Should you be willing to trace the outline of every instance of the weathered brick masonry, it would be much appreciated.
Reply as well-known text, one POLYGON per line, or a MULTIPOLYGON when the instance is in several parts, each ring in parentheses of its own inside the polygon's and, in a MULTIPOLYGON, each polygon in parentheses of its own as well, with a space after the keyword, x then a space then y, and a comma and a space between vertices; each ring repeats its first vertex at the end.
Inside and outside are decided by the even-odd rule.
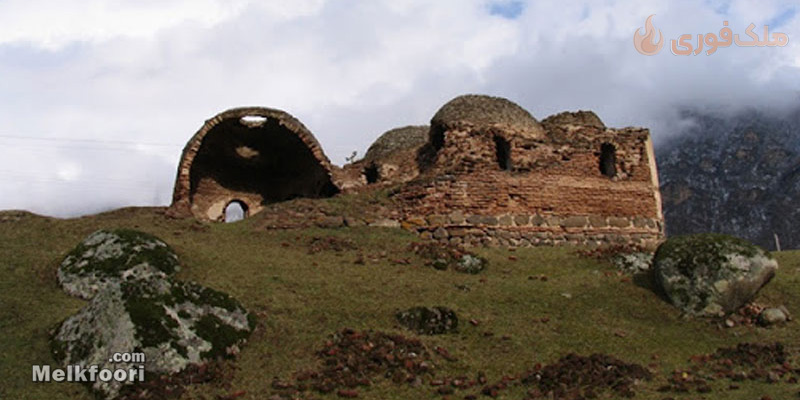
POLYGON ((171 208, 167 211, 173 216, 193 216, 199 219, 217 221, 223 220, 226 206, 233 202, 239 202, 247 214, 258 213, 266 204, 298 197, 327 197, 339 192, 339 188, 332 183, 331 172, 334 168, 311 133, 305 126, 292 116, 280 110, 257 107, 233 109, 223 112, 208 120, 189 141, 183 151, 178 169, 171 208))
POLYGON ((408 217, 403 225, 426 236, 457 243, 514 245, 576 243, 631 242, 647 245, 654 244, 663 237, 663 223, 655 164, 648 130, 635 128, 609 129, 591 112, 563 113, 539 123, 523 109, 507 100, 485 96, 462 96, 446 104, 433 118, 431 126, 431 142, 419 149, 421 154, 427 153, 428 165, 423 167, 421 175, 403 186, 396 197, 402 200, 404 213, 408 217))
MULTIPOLYGON (((407 127, 389 131, 373 145, 363 159, 339 168, 330 165, 313 136, 297 121, 290 118, 286 131, 298 135, 312 157, 292 168, 318 168, 289 193, 294 196, 318 197, 342 191, 362 191, 391 186, 396 209, 391 209, 391 221, 426 238, 470 245, 503 245, 635 243, 651 246, 663 238, 663 221, 655 162, 648 130, 640 128, 610 129, 591 112, 563 113, 547 118, 540 123, 521 107, 505 99, 486 96, 468 95, 455 98, 443 106, 432 119, 430 127, 407 127)), ((187 188, 192 169, 192 155, 202 153, 204 131, 213 119, 188 143, 181 163, 173 209, 189 208, 198 218, 217 219, 226 202, 245 198, 252 213, 267 204, 288 197, 269 194, 270 186, 256 185, 261 191, 225 188, 212 174, 205 174, 196 189, 187 188)), ((289 115, 272 110, 260 113, 269 119, 289 115)), ((241 109, 231 115, 236 119, 260 109, 241 109)), ((296 145, 293 151, 303 153, 296 145)))

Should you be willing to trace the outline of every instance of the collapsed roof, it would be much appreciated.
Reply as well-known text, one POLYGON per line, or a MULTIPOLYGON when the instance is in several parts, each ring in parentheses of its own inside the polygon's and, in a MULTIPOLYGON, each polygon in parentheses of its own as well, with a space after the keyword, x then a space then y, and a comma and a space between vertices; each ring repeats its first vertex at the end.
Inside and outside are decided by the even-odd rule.
POLYGON ((207 121, 185 146, 181 159, 170 211, 173 215, 193 216, 207 220, 223 220, 225 208, 233 202, 239 203, 247 214, 257 212, 266 204, 301 197, 329 197, 340 191, 333 183, 331 176, 332 166, 316 139, 303 124, 286 112, 272 108, 250 107, 233 109, 221 113, 207 121))

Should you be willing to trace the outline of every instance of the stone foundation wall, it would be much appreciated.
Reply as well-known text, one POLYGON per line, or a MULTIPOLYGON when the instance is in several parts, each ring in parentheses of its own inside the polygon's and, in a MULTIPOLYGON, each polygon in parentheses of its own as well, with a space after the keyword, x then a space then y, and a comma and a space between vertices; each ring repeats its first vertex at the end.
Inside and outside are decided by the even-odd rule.
POLYGON ((447 215, 437 214, 421 217, 412 217, 399 222, 400 227, 419 234, 421 238, 471 246, 483 245, 520 246, 576 244, 585 245, 624 244, 633 244, 649 247, 656 245, 663 237, 663 227, 660 220, 640 217, 608 217, 593 215, 583 215, 563 216, 534 214, 472 215, 467 216, 460 212, 454 212, 447 215))

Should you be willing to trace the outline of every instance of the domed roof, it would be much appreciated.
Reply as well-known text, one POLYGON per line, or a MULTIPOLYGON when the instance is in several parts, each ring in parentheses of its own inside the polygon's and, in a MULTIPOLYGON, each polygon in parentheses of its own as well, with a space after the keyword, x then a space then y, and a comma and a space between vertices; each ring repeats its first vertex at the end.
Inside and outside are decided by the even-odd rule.
POLYGON ((414 149, 425 144, 428 139, 429 126, 408 126, 391 129, 380 136, 369 148, 364 158, 366 160, 372 161, 378 159, 384 158, 398 151, 414 149))
POLYGON ((544 135, 544 130, 539 122, 527 111, 515 103, 505 98, 482 95, 469 94, 456 97, 441 107, 431 120, 431 125, 447 128, 456 128, 462 126, 471 126, 477 128, 497 127, 504 128, 509 128, 519 132, 539 137, 544 135))
POLYGON ((547 117, 541 123, 546 126, 553 125, 566 125, 589 126, 596 127, 602 129, 606 128, 601 119, 592 111, 580 110, 576 112, 571 112, 567 111, 547 117))

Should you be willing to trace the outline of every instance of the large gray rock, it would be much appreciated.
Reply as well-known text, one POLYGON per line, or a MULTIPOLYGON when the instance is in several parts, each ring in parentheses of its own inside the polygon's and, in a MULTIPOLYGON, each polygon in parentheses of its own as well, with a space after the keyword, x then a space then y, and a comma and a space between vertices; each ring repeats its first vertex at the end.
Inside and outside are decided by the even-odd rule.
MULTIPOLYGON (((136 368, 139 364, 113 363, 108 359, 115 353, 143 352, 145 356, 144 370, 149 374, 175 374, 190 365, 198 365, 212 359, 234 355, 253 329, 255 321, 237 301, 223 293, 194 284, 154 277, 137 280, 114 280, 107 282, 90 303, 73 316, 65 320, 57 330, 51 342, 55 358, 64 365, 96 366, 100 368, 123 369, 136 368)), ((104 382, 98 380, 92 386, 103 398, 112 399, 117 396, 124 383, 104 382)))
POLYGON ((57 272, 58 282, 67 293, 85 299, 90 299, 103 289, 111 284, 118 284, 122 281, 145 279, 152 277, 165 278, 179 270, 178 257, 168 245, 156 237, 139 231, 121 229, 117 230, 98 230, 87 237, 67 255, 60 265, 57 272))
POLYGON ((778 267, 777 262, 764 250, 744 240, 730 236, 715 234, 699 234, 670 238, 659 247, 655 255, 653 266, 656 280, 670 301, 687 314, 703 316, 715 316, 729 313, 738 309, 753 298, 761 287, 770 281, 778 267))

